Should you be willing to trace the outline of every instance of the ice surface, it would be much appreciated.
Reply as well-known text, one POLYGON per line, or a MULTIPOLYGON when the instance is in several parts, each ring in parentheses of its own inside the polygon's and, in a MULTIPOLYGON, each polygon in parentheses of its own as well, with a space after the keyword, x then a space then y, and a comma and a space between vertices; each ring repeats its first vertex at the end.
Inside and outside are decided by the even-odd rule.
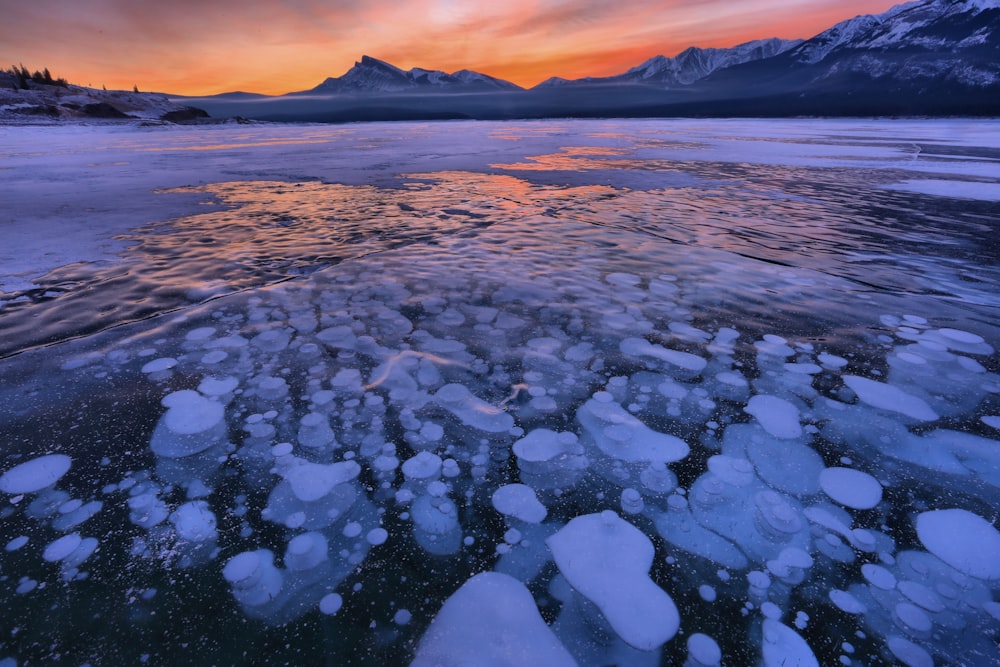
POLYGON ((63 477, 70 468, 72 460, 69 456, 58 454, 52 454, 33 459, 17 465, 9 469, 0 476, 0 491, 11 494, 35 493, 53 485, 63 477))
MULTIPOLYGON (((978 551, 997 551, 990 514, 1000 482, 996 429, 997 274, 982 236, 983 202, 914 197, 890 187, 911 172, 961 183, 993 179, 988 159, 963 157, 965 148, 999 136, 995 122, 890 123, 855 121, 621 121, 325 127, 161 128, 3 129, 8 215, 0 281, 25 293, 0 305, 1 342, 31 346, 22 323, 58 314, 52 331, 138 306, 168 314, 3 359, 0 422, 7 445, 0 488, 11 496, 0 512, 9 551, 3 565, 19 628, 6 642, 21 663, 43 663, 58 651, 68 661, 163 662, 175 657, 226 664, 263 645, 276 662, 349 661, 374 651, 391 663, 412 660, 415 635, 473 571, 493 570, 515 578, 540 633, 553 635, 583 664, 644 664, 716 658, 695 631, 709 632, 735 661, 870 664, 990 656, 997 609, 991 568, 978 551), (27 492, 11 481, 55 442, 86 473, 27 492), (132 235, 133 250, 43 276, 47 262, 88 255, 126 226, 200 212, 132 235), (610 508, 620 509, 635 540, 578 528, 610 508), (72 638, 52 623, 70 597, 93 622, 72 638), (973 514, 950 522, 975 538, 937 538, 932 513, 942 506, 973 514), (651 619, 680 618, 665 592, 684 602, 685 647, 651 619), (44 248, 17 231, 41 220, 52 230, 44 248), (321 625, 339 640, 321 645, 296 641, 321 625), (78 596, 88 576, 109 589, 109 596, 78 596), (621 571, 633 551, 664 556, 621 571), (144 187, 207 183, 154 196, 144 187), (28 195, 53 179, 66 185, 41 197, 28 195), (269 625, 267 633, 249 633, 244 616, 269 625), (76 285, 99 286, 97 305, 76 285), (165 592, 167 581, 179 582, 184 598, 165 592), (87 166, 116 156, 131 164, 87 166), (35 279, 54 283, 31 295, 35 279)), ((468 606, 491 613, 479 594, 468 606)))
POLYGON ((597 606, 617 634, 630 645, 641 650, 651 650, 660 646, 676 634, 680 623, 679 613, 670 596, 647 577, 654 555, 653 545, 643 533, 608 509, 601 513, 576 517, 547 541, 559 570, 578 592, 597 606))
POLYGON ((1000 551, 1000 534, 994 526, 983 518, 965 509, 955 508, 920 513, 916 518, 916 530, 922 544, 933 554, 960 572, 980 579, 993 580, 1000 579, 1000 559, 996 558, 1000 551))
POLYGON ((521 582, 505 574, 487 572, 473 576, 445 601, 421 639, 412 663, 414 667, 445 665, 463 665, 491 667, 532 665, 571 666, 577 663, 542 618, 529 591, 521 582))

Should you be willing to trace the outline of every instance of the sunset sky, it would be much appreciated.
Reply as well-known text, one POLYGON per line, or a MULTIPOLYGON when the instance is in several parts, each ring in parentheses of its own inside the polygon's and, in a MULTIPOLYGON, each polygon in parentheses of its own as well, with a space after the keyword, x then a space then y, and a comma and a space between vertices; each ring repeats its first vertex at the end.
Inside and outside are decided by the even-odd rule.
POLYGON ((896 4, 895 0, 495 0, 28 0, 4 3, 0 15, 0 66, 23 63, 31 70, 48 67, 53 74, 78 84, 197 95, 239 90, 276 94, 311 88, 329 76, 340 76, 364 53, 406 69, 417 67, 445 70, 472 69, 530 87, 551 76, 571 78, 617 74, 657 54, 672 56, 689 46, 726 47, 761 37, 808 38, 844 19, 860 14, 879 13, 896 4))

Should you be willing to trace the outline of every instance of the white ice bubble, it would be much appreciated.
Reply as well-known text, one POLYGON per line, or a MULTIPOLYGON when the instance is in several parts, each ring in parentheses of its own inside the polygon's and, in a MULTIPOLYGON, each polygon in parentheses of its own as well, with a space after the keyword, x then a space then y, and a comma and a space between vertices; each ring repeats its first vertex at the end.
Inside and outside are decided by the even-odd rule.
POLYGON ((143 373, 154 373, 163 371, 175 367, 178 363, 177 359, 169 357, 164 357, 146 363, 141 369, 143 373))
POLYGON ((519 667, 527 665, 544 665, 548 667, 572 667, 577 663, 542 618, 529 591, 520 581, 502 573, 484 572, 472 577, 447 599, 420 640, 411 667, 432 667, 440 665, 473 665, 496 667, 519 667))
POLYGON ((620 344, 620 350, 624 355, 636 357, 650 357, 665 362, 670 366, 690 374, 696 374, 702 371, 707 364, 707 360, 694 354, 667 348, 653 344, 643 338, 626 338, 620 344))
POLYGON ((755 417, 764 429, 774 437, 784 439, 793 439, 799 437, 802 433, 799 411, 795 405, 784 399, 778 397, 766 395, 755 395, 750 400, 744 411, 755 417))
POLYGON ((538 499, 534 489, 524 484, 508 484, 497 489, 492 496, 492 502, 495 509, 502 514, 514 517, 528 523, 541 523, 547 515, 547 509, 538 499))
POLYGON ((211 400, 192 390, 181 390, 167 395, 161 401, 168 409, 163 418, 165 424, 169 430, 176 434, 183 435, 189 435, 206 431, 217 425, 224 418, 224 407, 216 401, 211 400))
POLYGON ((787 667, 792 664, 801 667, 820 667, 812 650, 803 638, 787 626, 773 619, 765 618, 762 626, 763 644, 763 663, 765 667, 787 667))
POLYGON ((842 380, 856 393, 861 401, 876 408, 899 413, 919 421, 933 421, 938 419, 938 414, 922 399, 912 395, 893 385, 880 382, 857 376, 846 375, 842 380))
POLYGON ((676 634, 680 623, 679 613, 671 597, 647 576, 654 557, 654 545, 640 530, 608 509, 601 513, 575 517, 558 532, 546 540, 560 571, 574 589, 597 606, 613 629, 626 643, 640 650, 654 650, 676 634))
POLYGON ((878 505, 882 497, 882 486, 875 478, 864 472, 848 468, 837 467, 823 469, 819 478, 821 488, 828 496, 841 505, 855 509, 871 509, 878 505))
POLYGON ((35 493, 53 485, 63 477, 69 469, 72 462, 71 457, 61 454, 52 454, 30 460, 13 467, 0 476, 0 491, 13 494, 35 493))
POLYGON ((829 598, 837 608, 846 613, 859 615, 867 612, 867 607, 853 595, 849 592, 838 589, 834 589, 829 592, 829 598))
POLYGON ((710 667, 719 664, 722 658, 722 652, 716 641, 709 636, 702 633, 694 633, 688 637, 687 644, 689 658, 698 666, 710 667))
POLYGON ((689 455, 690 449, 686 442, 675 436, 652 430, 638 419, 612 400, 606 392, 598 392, 577 410, 577 419, 595 442, 600 450, 609 457, 631 462, 674 462, 689 455))
POLYGON ((54 562, 62 560, 66 558, 76 549, 81 545, 82 538, 79 534, 74 532, 59 538, 48 544, 43 552, 43 559, 49 562, 54 562))
POLYGON ((895 576, 887 569, 881 566, 870 563, 866 563, 861 567, 862 574, 869 583, 878 588, 885 590, 891 590, 895 588, 897 581, 895 576))
POLYGON ((28 536, 23 535, 12 539, 5 545, 5 550, 8 552, 12 552, 18 550, 27 544, 29 540, 28 536))
POLYGON ((898 636, 890 636, 886 642, 890 650, 897 659, 907 667, 934 667, 934 661, 930 654, 920 646, 905 638, 898 636))
POLYGON ((328 615, 332 615, 336 613, 341 609, 343 602, 342 598, 339 594, 331 593, 324 596, 319 603, 319 608, 322 613, 328 615))
POLYGON ((981 418, 982 422, 991 427, 1000 430, 1000 416, 994 415, 987 415, 982 417, 981 418))
POLYGON ((366 535, 366 541, 373 546, 377 546, 385 543, 388 538, 388 532, 383 528, 376 528, 369 531, 366 535))
POLYGON ((1000 579, 1000 533, 990 522, 967 510, 955 508, 925 512, 916 517, 916 528, 918 537, 927 550, 961 573, 981 579, 992 580, 1000 579))

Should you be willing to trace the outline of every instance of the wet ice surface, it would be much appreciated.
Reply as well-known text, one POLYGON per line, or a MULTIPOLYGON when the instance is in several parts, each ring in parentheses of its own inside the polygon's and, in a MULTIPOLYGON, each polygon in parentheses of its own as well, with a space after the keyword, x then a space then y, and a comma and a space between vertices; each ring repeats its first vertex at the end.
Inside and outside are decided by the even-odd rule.
POLYGON ((995 202, 911 191, 919 180, 996 185, 997 131, 992 123, 586 121, 295 128, 211 128, 202 131, 94 130, 110 136, 63 135, 64 150, 36 156, 7 136, 14 165, 67 175, 104 152, 117 160, 154 153, 154 169, 129 187, 134 196, 165 203, 155 225, 128 233, 121 255, 88 256, 111 236, 90 228, 72 267, 20 258, 39 271, 10 272, 0 318, 5 352, 27 349, 0 362, 2 524, 0 656, 32 663, 252 663, 265 654, 271 662, 554 664, 932 664, 995 661, 998 630, 1000 463, 995 202))

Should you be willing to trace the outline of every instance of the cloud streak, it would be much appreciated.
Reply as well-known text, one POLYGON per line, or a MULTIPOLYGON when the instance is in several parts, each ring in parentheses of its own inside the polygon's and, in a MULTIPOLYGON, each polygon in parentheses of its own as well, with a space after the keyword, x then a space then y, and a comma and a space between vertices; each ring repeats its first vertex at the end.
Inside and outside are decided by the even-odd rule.
POLYGON ((79 83, 129 89, 134 82, 143 89, 192 94, 206 94, 239 89, 275 94, 312 87, 326 77, 342 74, 364 53, 382 58, 404 68, 418 66, 449 71, 473 68, 529 87, 552 75, 570 78, 616 74, 656 54, 674 55, 688 46, 727 46, 762 37, 809 37, 834 23, 857 14, 885 11, 893 0, 793 0, 783 3, 761 0, 636 0, 613 3, 602 0, 515 0, 482 2, 463 0, 178 0, 150 3, 127 0, 33 0, 6 7, 0 26, 0 64, 23 62, 31 68, 48 66, 55 74, 79 83))

